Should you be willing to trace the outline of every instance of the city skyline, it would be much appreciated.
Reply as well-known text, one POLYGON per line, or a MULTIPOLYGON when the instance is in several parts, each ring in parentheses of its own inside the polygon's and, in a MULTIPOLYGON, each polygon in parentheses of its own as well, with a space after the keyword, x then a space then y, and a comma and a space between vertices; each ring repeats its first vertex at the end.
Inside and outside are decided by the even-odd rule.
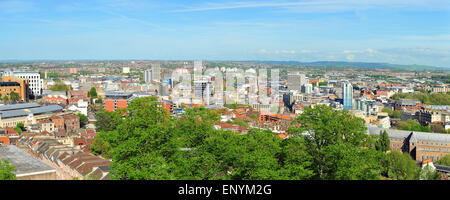
POLYGON ((34 1, 8 0, 0 2, 0 23, 6 31, 1 32, 0 60, 124 60, 285 60, 308 62, 328 60, 339 61, 429 65, 441 67, 450 67, 450 35, 449 16, 450 4, 446 1, 375 1, 369 0, 364 2, 348 0, 326 1, 216 1, 211 2, 199 1, 192 1, 188 3, 181 1, 113 1, 34 1))

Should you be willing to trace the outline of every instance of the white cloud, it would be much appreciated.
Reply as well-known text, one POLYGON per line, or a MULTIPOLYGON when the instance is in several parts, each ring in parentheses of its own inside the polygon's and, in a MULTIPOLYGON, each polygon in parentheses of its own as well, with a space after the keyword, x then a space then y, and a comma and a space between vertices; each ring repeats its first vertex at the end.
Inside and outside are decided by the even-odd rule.
POLYGON ((355 55, 351 54, 349 55, 347 55, 346 58, 347 60, 352 61, 355 59, 355 55))

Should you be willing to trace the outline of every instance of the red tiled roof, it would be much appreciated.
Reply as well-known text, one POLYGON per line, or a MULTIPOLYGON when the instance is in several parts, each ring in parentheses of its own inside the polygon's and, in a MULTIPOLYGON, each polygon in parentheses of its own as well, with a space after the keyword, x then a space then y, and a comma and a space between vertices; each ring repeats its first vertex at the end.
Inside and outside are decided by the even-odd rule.
POLYGON ((76 158, 75 160, 70 163, 69 162, 69 167, 73 169, 75 169, 79 166, 84 162, 87 161, 102 160, 104 160, 100 158, 92 155, 91 156, 81 157, 76 158))
POLYGON ((6 134, 10 136, 10 137, 15 136, 19 136, 19 133, 18 135, 17 131, 10 127, 5 127, 6 131, 6 134))
POLYGON ((67 165, 68 164, 77 158, 82 157, 91 156, 90 154, 84 153, 78 153, 74 155, 68 157, 61 161, 63 162, 63 163, 67 165))
POLYGON ((88 174, 92 171, 93 167, 106 166, 110 164, 111 162, 112 161, 102 159, 104 160, 85 162, 75 170, 79 171, 78 172, 84 176, 88 174))

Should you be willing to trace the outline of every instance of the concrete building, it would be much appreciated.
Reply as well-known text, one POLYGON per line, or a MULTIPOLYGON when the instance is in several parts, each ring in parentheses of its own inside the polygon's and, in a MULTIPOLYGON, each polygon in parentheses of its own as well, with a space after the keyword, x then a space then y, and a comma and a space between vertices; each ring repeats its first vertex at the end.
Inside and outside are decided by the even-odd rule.
POLYGON ((152 72, 151 76, 152 81, 159 82, 161 82, 161 78, 160 65, 159 63, 156 63, 151 65, 153 67, 151 68, 152 72))
POLYGON ((313 92, 313 88, 312 84, 306 84, 301 86, 302 90, 301 92, 305 94, 311 94, 313 92))
POLYGON ((130 68, 128 67, 123 67, 123 73, 130 73, 130 68))
POLYGON ((9 146, 0 146, 0 159, 4 159, 8 160, 10 164, 16 167, 16 172, 14 172, 18 180, 56 180, 56 169, 33 157, 29 154, 16 146, 11 145, 9 146))
POLYGON ((15 76, 22 79, 27 79, 29 84, 29 90, 28 92, 29 98, 40 96, 42 95, 43 85, 43 78, 42 80, 39 72, 18 72, 6 71, 8 72, 3 72, 3 75, 6 76, 15 76))
POLYGON ((366 116, 371 115, 376 115, 378 112, 378 110, 376 106, 376 101, 374 100, 363 98, 361 98, 356 100, 356 110, 360 110, 363 111, 366 116))
POLYGON ((152 70, 150 69, 148 70, 144 70, 143 75, 144 73, 144 80, 146 84, 150 84, 152 80, 152 70))
POLYGON ((288 90, 293 90, 297 91, 301 90, 301 86, 305 84, 306 84, 306 78, 305 74, 293 73, 289 74, 288 75, 288 90))

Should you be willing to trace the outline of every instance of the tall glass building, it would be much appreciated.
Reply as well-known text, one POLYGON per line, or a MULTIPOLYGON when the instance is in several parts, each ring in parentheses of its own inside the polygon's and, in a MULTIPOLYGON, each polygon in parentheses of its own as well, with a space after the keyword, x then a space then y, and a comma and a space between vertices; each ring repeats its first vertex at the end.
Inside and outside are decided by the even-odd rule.
POLYGON ((348 82, 343 82, 342 86, 343 102, 344 110, 351 110, 353 107, 353 89, 352 85, 348 82))

